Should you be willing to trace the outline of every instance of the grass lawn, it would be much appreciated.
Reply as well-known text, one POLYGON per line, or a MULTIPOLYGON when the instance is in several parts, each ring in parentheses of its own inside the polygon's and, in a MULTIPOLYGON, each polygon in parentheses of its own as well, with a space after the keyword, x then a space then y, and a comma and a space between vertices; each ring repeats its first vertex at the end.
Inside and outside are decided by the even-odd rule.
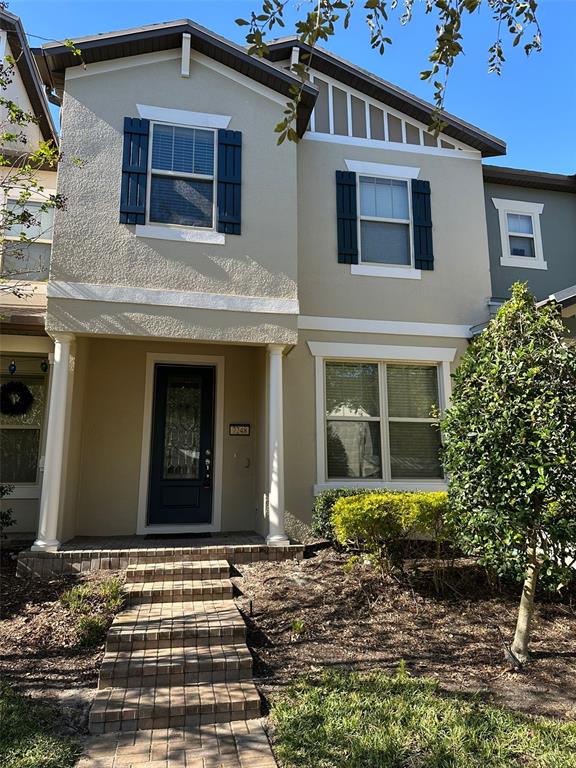
POLYGON ((483 702, 479 696, 471 694, 461 695, 442 693, 434 680, 411 677, 400 669, 393 678, 381 673, 327 672, 317 677, 303 676, 273 702, 271 715, 275 750, 283 768, 576 768, 576 723, 564 723, 542 718, 532 718, 483 702))
POLYGON ((70 768, 75 765, 81 751, 77 741, 71 737, 58 735, 58 710, 53 707, 39 704, 14 692, 8 685, 0 682, 0 767, 5 768, 70 768))

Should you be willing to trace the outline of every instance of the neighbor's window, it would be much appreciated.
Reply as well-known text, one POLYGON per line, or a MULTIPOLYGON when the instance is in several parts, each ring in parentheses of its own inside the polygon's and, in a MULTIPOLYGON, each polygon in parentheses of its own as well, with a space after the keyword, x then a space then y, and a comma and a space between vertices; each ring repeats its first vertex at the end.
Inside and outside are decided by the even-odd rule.
POLYGON ((214 185, 215 131, 206 129, 192 128, 162 124, 153 124, 150 178, 149 222, 204 228, 212 228, 214 224, 214 185))
POLYGON ((501 265, 510 266, 547 269, 543 254, 540 225, 540 215, 543 209, 543 204, 520 201, 493 199, 493 203, 498 211, 501 234, 501 244, 502 248, 501 265))
MULTIPOLYGON (((10 381, 18 381, 27 387, 33 398, 29 408, 24 414, 16 415, 0 414, 0 481, 9 484, 36 484, 38 480, 38 466, 46 393, 46 375, 40 371, 40 359, 31 359, 16 358, 17 372, 13 375, 1 373, 0 384, 4 384, 10 381)), ((2 358, 1 362, 3 371, 7 369, 8 359, 2 358)))
POLYGON ((359 182, 360 238, 361 262, 409 266, 412 260, 411 255, 410 213, 408 181, 404 180, 361 176, 359 182))
POLYGON ((354 362, 327 362, 325 364, 325 402, 327 475, 328 479, 405 480, 443 479, 443 474, 439 458, 440 435, 432 417, 432 410, 439 407, 438 370, 436 366, 354 362))
POLYGON ((509 255, 522 257, 535 258, 535 254, 534 231, 532 215, 512 213, 507 213, 507 223, 509 246, 509 255))
POLYGON ((53 231, 54 207, 43 211, 41 202, 29 201, 23 205, 19 204, 16 200, 8 200, 8 207, 17 210, 18 214, 25 212, 30 215, 26 223, 18 223, 6 230, 2 247, 2 275, 5 279, 20 280, 35 280, 40 281, 48 279, 51 247, 53 231), (33 242, 26 242, 21 240, 22 235, 33 242))

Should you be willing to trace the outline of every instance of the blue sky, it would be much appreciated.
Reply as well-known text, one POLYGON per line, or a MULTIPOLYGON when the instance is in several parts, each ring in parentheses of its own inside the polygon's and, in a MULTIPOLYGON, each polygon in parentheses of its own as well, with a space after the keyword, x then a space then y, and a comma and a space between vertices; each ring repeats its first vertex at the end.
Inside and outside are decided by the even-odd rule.
MULTIPOLYGON (((463 30, 465 54, 451 74, 446 106, 449 111, 506 141, 509 155, 489 162, 558 173, 576 173, 576 58, 575 54, 576 0, 539 0, 539 16, 543 33, 544 51, 527 58, 519 46, 513 50, 509 47, 504 73, 500 78, 487 73, 487 50, 495 35, 495 27, 486 8, 467 20, 463 30)), ((256 0, 86 0, 11 0, 8 10, 20 16, 28 34, 59 40, 129 27, 187 17, 239 43, 243 42, 242 29, 235 25, 234 19, 246 16, 259 5, 256 0)), ((340 31, 327 47, 336 53, 427 100, 432 98, 431 87, 419 80, 419 70, 427 68, 427 55, 433 42, 434 18, 423 13, 423 7, 417 7, 414 20, 403 28, 395 17, 390 20, 390 34, 394 42, 383 57, 369 48, 367 30, 360 13, 363 3, 359 1, 351 28, 346 32, 340 31)), ((31 45, 40 45, 42 41, 32 36, 31 45)), ((287 24, 286 33, 293 30, 287 24)))

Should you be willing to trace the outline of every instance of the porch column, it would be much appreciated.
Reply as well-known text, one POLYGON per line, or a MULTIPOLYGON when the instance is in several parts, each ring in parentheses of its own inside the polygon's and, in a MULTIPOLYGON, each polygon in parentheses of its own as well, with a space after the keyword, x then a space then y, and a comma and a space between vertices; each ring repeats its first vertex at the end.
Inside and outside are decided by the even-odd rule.
POLYGON ((285 509, 284 492, 284 457, 283 434, 283 394, 282 375, 283 347, 279 345, 269 345, 268 350, 268 457, 269 477, 268 500, 269 532, 266 540, 268 544, 283 546, 289 544, 284 528, 284 513, 285 509))
POLYGON ((68 393, 70 377, 70 346, 74 336, 68 334, 58 334, 53 336, 55 342, 49 401, 45 461, 40 503, 38 537, 31 550, 56 551, 60 543, 57 538, 61 498, 68 393))

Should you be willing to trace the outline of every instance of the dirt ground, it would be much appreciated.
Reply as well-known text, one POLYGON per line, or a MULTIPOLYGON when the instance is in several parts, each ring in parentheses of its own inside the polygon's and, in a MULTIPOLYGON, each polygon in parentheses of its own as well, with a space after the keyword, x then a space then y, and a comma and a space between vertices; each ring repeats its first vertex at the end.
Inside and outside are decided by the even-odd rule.
POLYGON ((67 589, 86 580, 108 578, 114 573, 107 571, 54 579, 15 578, 15 560, 4 555, 0 571, 0 677, 23 693, 59 704, 62 708, 64 717, 63 732, 83 734, 87 732, 87 713, 96 690, 97 678, 104 650, 104 645, 93 648, 77 648, 76 623, 58 601, 59 595, 67 589))
POLYGON ((407 578, 382 580, 370 569, 355 569, 351 574, 342 569, 347 557, 328 548, 303 561, 264 562, 238 567, 243 575, 236 582, 243 595, 237 601, 249 624, 249 643, 257 658, 256 672, 262 693, 268 698, 299 674, 335 665, 358 670, 382 669, 393 671, 403 658, 412 674, 434 677, 448 691, 486 691, 489 697, 516 710, 566 719, 576 719, 576 600, 574 594, 555 599, 540 597, 533 635, 533 661, 521 672, 508 672, 496 626, 509 642, 513 636, 520 588, 512 586, 495 591, 489 588, 484 572, 469 561, 457 561, 442 597, 437 597, 431 587, 430 573, 421 568, 407 578))

